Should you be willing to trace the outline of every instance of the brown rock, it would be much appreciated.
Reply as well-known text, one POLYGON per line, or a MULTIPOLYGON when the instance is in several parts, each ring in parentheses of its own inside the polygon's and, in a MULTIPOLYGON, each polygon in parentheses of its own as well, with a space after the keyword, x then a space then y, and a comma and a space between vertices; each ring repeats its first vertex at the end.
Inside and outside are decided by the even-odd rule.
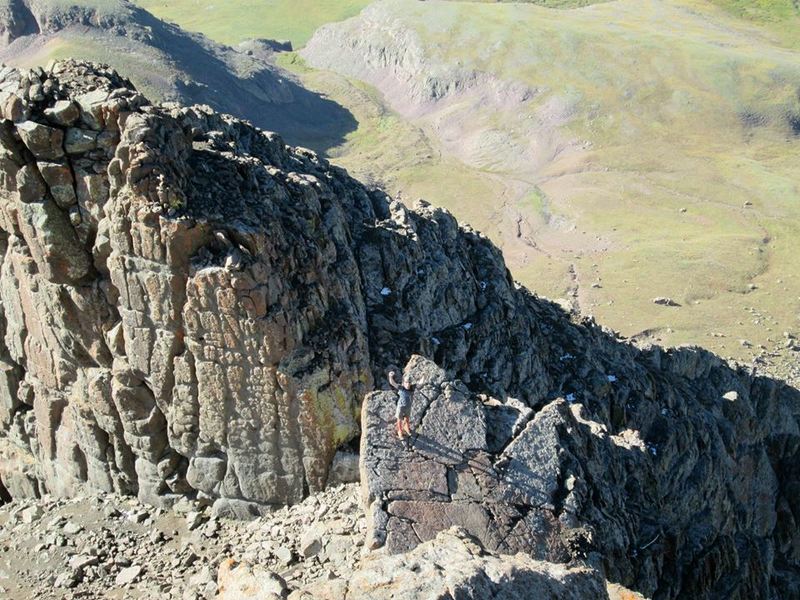
POLYGON ((439 534, 436 538, 419 546, 411 553, 391 556, 372 555, 363 560, 357 570, 345 579, 318 582, 293 593, 289 598, 296 600, 311 598, 315 600, 413 600, 419 598, 459 598, 465 600, 543 598, 558 600, 580 600, 609 598, 602 574, 590 568, 577 566, 570 567, 533 560, 525 555, 499 556, 487 552, 466 533, 456 528, 439 534))
POLYGON ((286 582, 278 575, 258 565, 250 565, 243 563, 237 563, 231 559, 225 559, 220 563, 217 580, 218 592, 217 599, 222 600, 281 600, 285 597, 287 589, 286 582))
POLYGON ((24 166, 16 173, 16 185, 20 201, 24 203, 39 202, 44 202, 47 188, 41 174, 34 164, 24 166))

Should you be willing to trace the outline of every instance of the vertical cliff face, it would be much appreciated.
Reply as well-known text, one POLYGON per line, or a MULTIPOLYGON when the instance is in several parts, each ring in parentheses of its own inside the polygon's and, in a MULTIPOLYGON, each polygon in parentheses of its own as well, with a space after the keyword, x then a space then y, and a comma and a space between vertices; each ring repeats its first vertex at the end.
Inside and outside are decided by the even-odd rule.
POLYGON ((288 150, 278 137, 205 109, 155 108, 115 74, 86 65, 65 62, 46 72, 3 71, 2 328, 2 483, 12 496, 41 493, 73 494, 85 487, 134 493, 151 502, 163 502, 175 494, 194 493, 230 500, 222 505, 234 511, 269 503, 293 502, 323 485, 335 447, 357 434, 358 403, 371 383, 364 312, 360 280, 345 213, 371 215, 370 195, 311 154, 288 150))
POLYGON ((334 449, 358 434, 359 402, 388 365, 402 364, 412 352, 424 352, 479 390, 518 395, 534 404, 551 388, 541 353, 528 351, 537 317, 510 279, 498 250, 479 234, 461 229, 450 214, 422 203, 415 212, 364 187, 310 152, 286 147, 278 137, 204 107, 153 106, 112 70, 65 61, 46 71, 0 73, 2 124, 2 342, 3 380, 0 479, 12 496, 100 489, 135 493, 151 503, 169 502, 180 494, 197 494, 232 514, 257 511, 265 504, 292 502, 323 486, 334 449))

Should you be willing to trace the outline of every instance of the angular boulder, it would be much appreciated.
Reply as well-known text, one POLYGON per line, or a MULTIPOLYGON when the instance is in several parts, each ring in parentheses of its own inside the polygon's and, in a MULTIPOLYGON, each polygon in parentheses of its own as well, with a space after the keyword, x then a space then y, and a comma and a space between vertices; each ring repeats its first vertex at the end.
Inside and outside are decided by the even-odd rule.
POLYGON ((536 561, 525 555, 501 556, 485 551, 480 544, 462 530, 454 528, 440 533, 434 538, 406 554, 384 556, 374 555, 363 559, 356 571, 346 578, 317 583, 289 595, 290 600, 412 600, 423 598, 457 598, 461 600, 522 600, 532 598, 555 600, 600 600, 608 598, 605 581, 600 573, 588 566, 577 565, 569 566, 536 561))

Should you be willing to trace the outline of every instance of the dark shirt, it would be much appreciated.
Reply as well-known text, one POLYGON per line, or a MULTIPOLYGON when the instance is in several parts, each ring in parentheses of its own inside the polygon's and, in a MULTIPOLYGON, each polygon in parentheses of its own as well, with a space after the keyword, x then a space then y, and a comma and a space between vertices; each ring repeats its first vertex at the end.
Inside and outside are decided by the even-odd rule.
POLYGON ((415 387, 413 384, 409 388, 401 387, 398 390, 398 404, 406 405, 411 403, 412 397, 415 387))

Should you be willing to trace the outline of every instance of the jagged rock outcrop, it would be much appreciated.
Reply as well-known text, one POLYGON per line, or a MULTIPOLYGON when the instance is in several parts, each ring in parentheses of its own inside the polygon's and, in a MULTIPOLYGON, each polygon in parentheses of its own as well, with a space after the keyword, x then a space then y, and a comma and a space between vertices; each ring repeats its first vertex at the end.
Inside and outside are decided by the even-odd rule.
POLYGON ((452 526, 464 527, 491 550, 507 554, 523 552, 538 559, 559 562, 599 558, 610 580, 626 584, 654 598, 751 598, 796 597, 800 591, 798 559, 797 497, 800 399, 797 391, 777 382, 734 371, 709 354, 696 349, 642 351, 615 342, 589 328, 563 326, 551 334, 552 343, 565 334, 572 334, 572 352, 547 362, 549 370, 565 375, 560 395, 537 411, 510 397, 502 400, 476 395, 431 362, 416 355, 407 366, 404 375, 417 384, 412 411, 413 438, 408 444, 398 441, 393 433, 395 392, 376 392, 368 396, 363 407, 362 482, 368 513, 368 546, 403 553, 452 526))
POLYGON ((286 148, 278 137, 205 108, 155 107, 112 70, 68 61, 45 71, 21 72, 8 68, 1 71, 2 143, 2 320, 3 398, 0 480, 13 497, 48 492, 70 495, 84 488, 134 493, 155 504, 189 493, 226 504, 237 515, 271 503, 293 502, 323 485, 335 447, 358 434, 359 401, 388 364, 401 362, 414 351, 436 355, 456 375, 502 395, 505 389, 531 399, 546 392, 537 355, 517 359, 535 315, 514 316, 522 305, 497 249, 478 233, 460 229, 451 214, 422 204, 418 213, 365 188, 308 151, 286 148))
POLYGON ((155 108, 114 72, 84 64, 60 63, 47 72, 2 70, 2 270, 3 439, 0 478, 12 496, 49 492, 71 495, 83 487, 129 492, 156 504, 189 492, 237 505, 293 502, 323 486, 335 447, 356 434, 358 403, 371 383, 363 303, 359 303, 361 282, 348 231, 349 204, 370 206, 368 192, 308 152, 288 150, 278 137, 204 108, 155 108))
POLYGON ((124 79, 104 67, 64 61, 45 71, 0 70, 0 299, 0 494, 16 497, 112 489, 160 506, 186 495, 214 504, 214 514, 244 516, 278 503, 291 503, 324 486, 336 448, 358 436, 360 402, 390 368, 419 353, 440 365, 416 361, 411 369, 428 401, 414 409, 421 436, 408 456, 389 435, 393 396, 375 395, 366 400, 363 479, 370 495, 374 532, 385 531, 389 549, 406 549, 451 523, 463 525, 494 549, 565 561, 588 553, 601 561, 609 578, 663 599, 688 594, 711 598, 790 596, 798 590, 798 392, 778 382, 737 371, 701 350, 639 351, 588 321, 573 324, 559 308, 514 284, 496 246, 443 211, 422 202, 413 210, 361 185, 308 150, 286 147, 279 137, 203 107, 153 106, 124 79))

